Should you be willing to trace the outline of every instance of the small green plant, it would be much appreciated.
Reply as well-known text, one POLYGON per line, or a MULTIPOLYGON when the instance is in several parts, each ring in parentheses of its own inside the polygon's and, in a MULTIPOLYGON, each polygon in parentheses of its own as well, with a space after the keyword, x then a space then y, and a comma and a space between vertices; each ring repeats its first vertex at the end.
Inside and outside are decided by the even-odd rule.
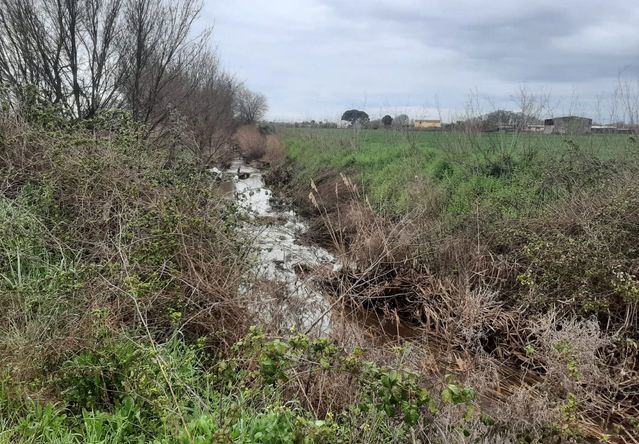
POLYGON ((380 368, 369 363, 364 370, 361 384, 363 385, 365 396, 364 400, 359 406, 364 411, 374 408, 385 412, 388 417, 400 416, 408 425, 414 425, 419 421, 422 407, 433 407, 432 400, 428 390, 419 386, 417 380, 417 375, 407 371, 380 368))
POLYGON ((468 387, 462 386, 456 385, 458 384, 450 383, 444 388, 441 393, 441 398, 443 402, 451 404, 466 404, 471 402, 474 398, 475 394, 474 390, 468 387))
POLYGON ((126 383, 127 379, 141 357, 140 352, 134 344, 123 342, 114 342, 97 351, 85 351, 64 364, 60 372, 59 383, 68 404, 77 411, 84 409, 108 408, 126 396, 126 383))
POLYGON ((531 344, 527 344, 524 349, 525 354, 530 357, 534 356, 536 353, 536 348, 531 344))
POLYGON ((573 347, 570 341, 566 339, 564 339, 555 344, 555 349, 559 353, 566 364, 566 367, 571 377, 576 380, 579 380, 582 376, 579 370, 579 366, 576 360, 573 355, 573 347))
POLYGON ((578 426, 578 413, 579 403, 577 397, 572 393, 569 393, 560 409, 562 418, 561 428, 560 432, 566 436, 573 437, 578 437, 581 432, 578 426))

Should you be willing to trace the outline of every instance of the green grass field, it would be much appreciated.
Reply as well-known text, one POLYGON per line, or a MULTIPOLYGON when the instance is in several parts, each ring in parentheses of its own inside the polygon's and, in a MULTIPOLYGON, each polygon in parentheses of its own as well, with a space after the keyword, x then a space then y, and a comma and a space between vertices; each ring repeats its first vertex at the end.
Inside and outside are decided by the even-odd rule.
POLYGON ((297 164, 299 180, 305 181, 331 170, 347 172, 360 180, 373 204, 384 212, 401 213, 427 201, 440 211, 453 216, 461 216, 480 208, 490 208, 505 216, 520 217, 536 211, 546 203, 584 187, 596 185, 608 176, 634 163, 639 146, 628 135, 588 135, 572 137, 555 135, 506 133, 468 134, 457 132, 419 132, 372 130, 291 129, 285 132, 289 158, 297 164))

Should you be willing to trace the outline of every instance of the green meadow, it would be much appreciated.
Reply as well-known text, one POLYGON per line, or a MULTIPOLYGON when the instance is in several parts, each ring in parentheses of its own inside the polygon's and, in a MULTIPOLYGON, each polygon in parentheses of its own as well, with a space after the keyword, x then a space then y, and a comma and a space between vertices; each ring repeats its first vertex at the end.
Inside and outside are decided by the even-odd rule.
POLYGON ((495 211, 505 216, 520 217, 536 212, 545 204, 584 188, 596 186, 608 177, 634 164, 639 146, 630 135, 584 135, 574 136, 510 133, 483 133, 375 130, 325 129, 288 129, 285 136, 289 157, 299 170, 295 176, 301 181, 308 181, 330 171, 346 172, 360 182, 373 205, 383 212, 398 214, 412 209, 421 203, 428 203, 438 211, 454 216, 463 216, 483 208, 495 211))

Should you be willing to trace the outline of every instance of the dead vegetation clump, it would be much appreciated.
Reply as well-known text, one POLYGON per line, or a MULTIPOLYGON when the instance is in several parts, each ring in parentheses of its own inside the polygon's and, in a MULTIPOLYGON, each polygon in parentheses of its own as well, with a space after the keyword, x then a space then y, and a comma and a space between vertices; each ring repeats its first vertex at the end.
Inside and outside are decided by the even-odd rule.
POLYGON ((280 135, 271 133, 268 127, 259 127, 247 124, 238 128, 234 136, 234 141, 238 149, 241 156, 248 162, 258 161, 268 164, 274 168, 280 167, 284 162, 286 158, 286 147, 280 135))
POLYGON ((530 386, 523 385, 515 388, 513 393, 505 397, 495 410, 494 416, 498 418, 499 426, 514 437, 530 434, 531 431, 541 431, 553 429, 551 428, 561 422, 561 414, 560 405, 556 399, 552 399, 548 393, 541 392, 530 386))
POLYGON ((546 381, 556 389, 559 388, 567 393, 576 393, 580 390, 606 389, 610 382, 607 374, 604 370, 605 362, 602 356, 605 350, 611 345, 611 341, 601 331, 596 321, 592 320, 580 321, 574 320, 558 321, 556 313, 550 313, 531 322, 532 335, 537 339, 528 347, 528 353, 543 366, 546 381))
POLYGON ((263 158, 267 152, 267 137, 260 132, 259 128, 253 125, 243 125, 236 131, 234 139, 243 158, 248 162, 258 160, 263 158))
POLYGON ((272 167, 276 167, 284 162, 286 158, 286 147, 284 142, 280 136, 275 134, 266 134, 266 151, 264 155, 261 160, 267 163, 272 167))
POLYGON ((322 281, 325 289, 353 308, 376 311, 381 325, 388 321, 418 327, 444 355, 459 353, 497 362, 504 388, 478 387, 480 396, 491 401, 486 408, 505 429, 511 421, 516 432, 543 435, 557 426, 570 436, 604 436, 614 427, 620 440, 632 436, 639 398, 636 354, 623 344, 636 343, 637 321, 637 272, 635 240, 637 232, 635 180, 623 176, 604 191, 587 194, 559 204, 538 219, 512 224, 470 225, 454 233, 441 228, 437 222, 416 212, 391 221, 375 212, 351 180, 344 177, 312 184, 309 200, 323 224, 324 239, 332 242, 341 265, 322 281), (512 401, 518 411, 514 414, 506 412, 512 401))

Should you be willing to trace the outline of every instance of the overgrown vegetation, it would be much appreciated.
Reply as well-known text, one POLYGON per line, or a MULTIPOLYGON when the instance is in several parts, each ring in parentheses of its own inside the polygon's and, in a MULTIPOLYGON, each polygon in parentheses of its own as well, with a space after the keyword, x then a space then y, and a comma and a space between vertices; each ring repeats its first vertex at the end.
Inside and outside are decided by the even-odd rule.
MULTIPOLYGON (((147 129, 124 111, 106 111, 91 119, 70 120, 53 108, 36 105, 1 114, 0 293, 2 302, 0 352, 0 437, 7 442, 404 442, 417 440, 437 442, 518 439, 536 441, 634 436, 636 424, 636 330, 635 182, 630 162, 611 180, 592 176, 577 192, 566 189, 522 220, 496 210, 502 217, 486 223, 482 215, 459 213, 453 219, 439 215, 446 205, 431 205, 388 217, 369 205, 354 183, 346 177, 311 184, 315 210, 341 256, 342 266, 317 278, 343 312, 358 306, 386 323, 380 336, 389 341, 393 330, 409 326, 415 334, 395 345, 373 342, 359 331, 335 332, 331 340, 290 332, 268 337, 252 325, 250 294, 240 292, 250 264, 250 245, 238 235, 234 202, 226 200, 196 151, 179 143, 181 126, 171 128, 177 137, 160 141, 146 137, 147 129)), ((274 172, 291 173, 290 165, 281 162, 284 146, 275 136, 251 128, 260 141, 260 156, 274 156, 274 172)))
POLYGON ((234 202, 226 199, 193 150, 175 145, 172 139, 163 144, 144 138, 146 129, 125 112, 113 111, 80 121, 69 121, 51 109, 32 109, 26 116, 5 111, 1 116, 0 271, 0 442, 248 442, 265 443, 308 442, 402 442, 417 438, 441 439, 488 434, 472 389, 452 376, 431 381, 408 364, 409 350, 365 350, 329 339, 312 338, 292 331, 280 338, 265 336, 259 328, 251 328, 250 296, 239 291, 247 269, 250 245, 237 233, 234 202))
POLYGON ((281 139, 254 125, 266 110, 265 98, 246 89, 220 70, 216 59, 206 48, 208 32, 194 38, 190 30, 199 13, 200 3, 194 1, 130 0, 65 1, 52 8, 48 2, 0 1, 0 225, 0 442, 253 442, 257 443, 402 441, 409 435, 428 433, 436 408, 467 411, 474 400, 471 391, 449 380, 444 396, 429 396, 421 379, 398 361, 385 366, 366 360, 361 351, 347 352, 332 341, 290 333, 289 338, 268 338, 251 326, 250 295, 240 291, 250 265, 250 243, 238 234, 235 206, 206 167, 225 164, 236 146, 244 156, 276 165, 285 155, 281 139), (430 417, 421 415, 430 407, 430 417))
POLYGON ((61 2, 0 0, 0 433, 0 442, 286 443, 635 441, 639 431, 638 306, 639 300, 637 142, 635 137, 549 137, 517 134, 479 135, 462 127, 451 133, 422 133, 406 131, 407 115, 383 120, 400 131, 372 132, 358 129, 369 117, 353 109, 354 131, 292 131, 285 142, 267 126, 255 126, 266 109, 265 97, 248 90, 221 70, 214 54, 207 50, 208 32, 194 37, 192 29, 202 4, 193 0, 66 0, 61 2), (262 295, 251 293, 252 244, 238 227, 242 215, 223 191, 225 174, 209 166, 224 167, 235 154, 270 167, 270 179, 288 187, 302 210, 314 217, 310 240, 331 245, 339 256, 335 267, 297 268, 330 299, 331 338, 312 337, 308 332, 283 331, 275 319, 254 327, 255 313, 264 297, 290 310, 286 284, 256 281, 262 295))
POLYGON ((472 382, 484 404, 492 404, 493 423, 529 437, 543 436, 543 430, 557 429, 569 439, 629 440, 636 436, 637 398, 637 279, 638 267, 635 243, 638 220, 636 142, 633 136, 585 136, 565 137, 511 133, 481 134, 467 131, 444 133, 350 130, 294 130, 287 132, 289 163, 273 172, 271 180, 290 185, 291 197, 322 222, 315 225, 314 240, 333 246, 344 266, 320 276, 324 286, 350 308, 375 312, 383 330, 408 331, 414 346, 434 350, 444 371, 452 371, 472 382))

